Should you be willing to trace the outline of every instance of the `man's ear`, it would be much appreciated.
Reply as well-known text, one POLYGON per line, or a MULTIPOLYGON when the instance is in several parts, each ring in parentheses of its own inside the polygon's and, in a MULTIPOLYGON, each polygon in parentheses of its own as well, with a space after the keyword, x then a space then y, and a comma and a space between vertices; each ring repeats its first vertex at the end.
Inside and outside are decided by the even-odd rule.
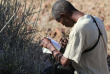
POLYGON ((64 18, 65 16, 64 12, 63 14, 62 12, 60 15, 61 18, 64 18))
POLYGON ((69 15, 65 13, 61 13, 60 16, 62 18, 69 17, 69 15))

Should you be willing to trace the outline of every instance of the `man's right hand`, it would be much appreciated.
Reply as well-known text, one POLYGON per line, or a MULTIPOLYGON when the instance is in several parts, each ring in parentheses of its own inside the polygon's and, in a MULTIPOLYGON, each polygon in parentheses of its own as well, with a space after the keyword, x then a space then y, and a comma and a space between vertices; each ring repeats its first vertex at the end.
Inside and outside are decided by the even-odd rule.
POLYGON ((61 38, 59 44, 60 42, 61 47, 65 49, 67 45, 68 41, 68 39, 66 38, 61 38))

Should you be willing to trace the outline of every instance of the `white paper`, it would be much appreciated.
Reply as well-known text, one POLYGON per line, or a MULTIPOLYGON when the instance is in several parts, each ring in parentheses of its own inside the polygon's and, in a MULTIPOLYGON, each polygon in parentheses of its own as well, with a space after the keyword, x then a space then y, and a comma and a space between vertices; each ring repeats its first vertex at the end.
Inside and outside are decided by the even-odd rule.
MULTIPOLYGON (((61 47, 59 43, 56 41, 48 37, 47 38, 51 40, 52 43, 59 52, 61 48, 61 47)), ((46 48, 43 47, 42 49, 43 53, 47 53, 52 54, 50 50, 46 48)))

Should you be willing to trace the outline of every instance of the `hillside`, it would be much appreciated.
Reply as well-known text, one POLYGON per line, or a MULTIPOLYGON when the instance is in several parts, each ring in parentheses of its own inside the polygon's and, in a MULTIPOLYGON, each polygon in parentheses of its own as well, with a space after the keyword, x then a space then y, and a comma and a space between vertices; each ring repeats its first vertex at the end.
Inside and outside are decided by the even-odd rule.
MULTIPOLYGON (((59 23, 56 22, 52 17, 51 9, 53 4, 56 3, 54 2, 58 0, 42 0, 41 8, 43 9, 40 13, 38 22, 37 26, 39 27, 37 27, 42 35, 44 36, 48 36, 52 38, 53 38, 58 41, 59 37, 62 37, 60 36, 64 35, 68 36, 69 32, 69 29, 63 26, 59 23)), ((69 1, 79 10, 85 13, 86 14, 90 14, 98 17, 104 21, 105 27, 107 32, 108 40, 108 48, 109 50, 110 48, 110 20, 109 22, 110 16, 110 6, 109 8, 110 4, 110 0, 88 0, 90 1, 86 0, 67 0, 69 1)), ((36 9, 39 9, 40 7, 40 0, 34 0, 34 2, 36 9)), ((108 55, 110 53, 108 49, 108 55)), ((33 16, 35 17, 38 15, 33 16)), ((27 1, 30 2, 29 0, 27 1)))

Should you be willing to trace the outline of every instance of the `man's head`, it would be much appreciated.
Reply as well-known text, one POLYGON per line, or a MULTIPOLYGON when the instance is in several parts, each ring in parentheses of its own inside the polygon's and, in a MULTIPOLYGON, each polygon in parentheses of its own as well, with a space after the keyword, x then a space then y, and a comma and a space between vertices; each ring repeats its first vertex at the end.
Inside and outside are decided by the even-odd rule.
POLYGON ((72 14, 76 11, 78 10, 75 8, 74 7, 71 3, 65 0, 60 0, 58 1, 53 5, 52 10, 52 15, 55 20, 59 22, 68 27, 74 26, 72 25, 76 22, 75 21, 71 19, 72 14))

